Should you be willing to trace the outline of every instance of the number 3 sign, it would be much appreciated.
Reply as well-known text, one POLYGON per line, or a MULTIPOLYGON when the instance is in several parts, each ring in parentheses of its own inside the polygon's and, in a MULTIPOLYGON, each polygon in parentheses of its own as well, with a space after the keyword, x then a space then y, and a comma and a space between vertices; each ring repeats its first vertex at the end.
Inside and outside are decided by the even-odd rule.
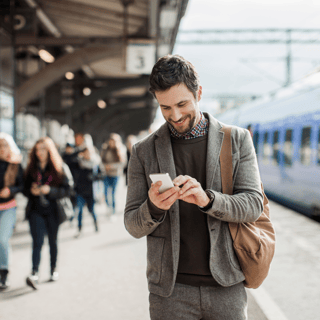
POLYGON ((155 63, 155 43, 128 43, 127 49, 126 66, 126 70, 128 73, 139 74, 150 74, 153 66, 155 63))

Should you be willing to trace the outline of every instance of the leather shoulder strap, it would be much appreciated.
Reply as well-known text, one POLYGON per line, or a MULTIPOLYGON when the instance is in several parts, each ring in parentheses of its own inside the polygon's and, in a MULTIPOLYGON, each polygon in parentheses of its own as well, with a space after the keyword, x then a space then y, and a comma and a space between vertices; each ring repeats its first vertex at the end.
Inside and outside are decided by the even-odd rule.
POLYGON ((222 181, 222 190, 224 194, 232 195, 233 193, 233 182, 232 157, 231 134, 231 132, 232 128, 230 127, 225 126, 221 129, 224 133, 224 137, 220 154, 221 177, 222 181))

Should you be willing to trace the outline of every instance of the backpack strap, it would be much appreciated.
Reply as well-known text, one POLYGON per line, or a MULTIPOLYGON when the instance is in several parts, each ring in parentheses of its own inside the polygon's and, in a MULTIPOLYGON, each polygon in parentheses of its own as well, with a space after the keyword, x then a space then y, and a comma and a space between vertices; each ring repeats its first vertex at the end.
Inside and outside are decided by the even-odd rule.
POLYGON ((231 137, 231 133, 232 127, 227 126, 229 127, 224 126, 220 131, 224 132, 224 136, 220 154, 221 177, 222 181, 222 192, 225 194, 232 195, 233 193, 233 182, 232 159, 232 154, 231 137))

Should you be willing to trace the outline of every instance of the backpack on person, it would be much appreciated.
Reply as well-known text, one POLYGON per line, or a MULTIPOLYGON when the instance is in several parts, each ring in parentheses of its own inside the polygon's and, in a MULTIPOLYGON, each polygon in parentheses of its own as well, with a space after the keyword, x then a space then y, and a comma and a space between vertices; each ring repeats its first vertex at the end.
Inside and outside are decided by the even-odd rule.
MULTIPOLYGON (((264 192, 262 182, 261 187, 263 195, 263 211, 259 218, 254 222, 235 223, 229 222, 229 228, 231 236, 233 240, 233 247, 236 254, 243 273, 245 277, 244 286, 250 288, 258 288, 262 283, 268 274, 275 250, 275 230, 270 219, 269 206, 269 202, 264 192)), ((232 149, 231 142, 231 126, 221 128, 224 133, 224 138, 220 155, 222 187, 223 193, 233 195, 232 149)))

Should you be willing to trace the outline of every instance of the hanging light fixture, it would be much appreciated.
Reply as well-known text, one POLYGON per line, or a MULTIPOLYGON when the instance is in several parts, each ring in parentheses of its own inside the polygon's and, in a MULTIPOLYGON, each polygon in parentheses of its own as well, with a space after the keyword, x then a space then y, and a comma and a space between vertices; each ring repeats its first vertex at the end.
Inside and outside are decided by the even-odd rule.
POLYGON ((70 72, 66 72, 65 75, 66 79, 70 80, 74 79, 74 73, 70 72))
POLYGON ((105 109, 107 105, 105 101, 100 99, 100 100, 97 101, 97 104, 99 108, 104 109, 105 109))
POLYGON ((83 88, 83 93, 85 96, 89 96, 91 93, 91 89, 87 87, 83 88))
POLYGON ((55 59, 51 54, 51 53, 44 49, 40 49, 38 53, 41 59, 47 63, 52 63, 56 60, 55 59))

